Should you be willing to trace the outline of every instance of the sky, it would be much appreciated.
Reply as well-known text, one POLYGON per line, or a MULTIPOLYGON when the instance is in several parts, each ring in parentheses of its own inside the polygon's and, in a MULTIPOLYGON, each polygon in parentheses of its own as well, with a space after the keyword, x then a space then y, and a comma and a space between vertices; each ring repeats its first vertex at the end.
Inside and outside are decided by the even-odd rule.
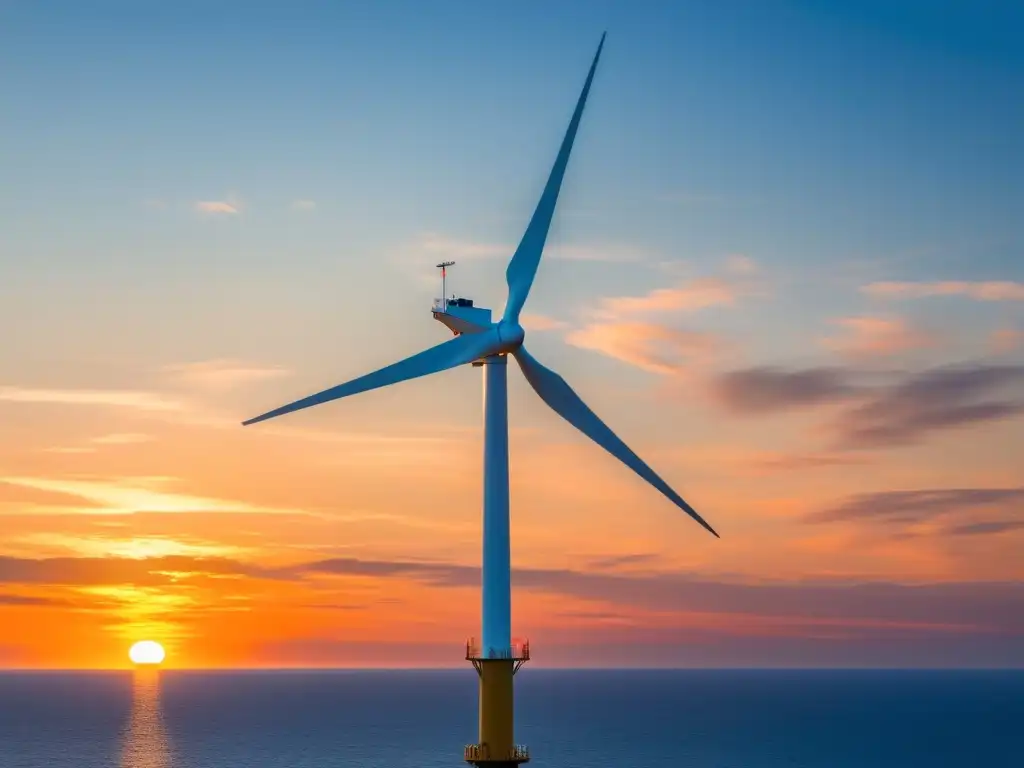
POLYGON ((428 314, 441 285, 434 263, 454 259, 448 289, 500 312, 505 299, 504 269, 536 203, 602 32, 609 33, 525 317, 528 345, 722 534, 718 541, 544 406, 510 367, 513 634, 529 639, 537 666, 1024 666, 1024 53, 1016 39, 1023 13, 1011 2, 658 2, 382 3, 6 2, 0 2, 0 619, 0 667, 124 667, 132 641, 159 640, 172 667, 461 666, 465 638, 478 634, 482 444, 481 372, 469 366, 242 429, 240 421, 444 341, 448 332, 428 314))

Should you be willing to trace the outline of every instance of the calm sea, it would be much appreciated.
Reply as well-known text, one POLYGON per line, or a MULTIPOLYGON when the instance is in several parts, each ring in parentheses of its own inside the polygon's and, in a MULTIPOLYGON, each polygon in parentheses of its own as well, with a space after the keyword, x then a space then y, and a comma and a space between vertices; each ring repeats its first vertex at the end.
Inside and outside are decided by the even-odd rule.
MULTIPOLYGON (((531 747, 536 768, 988 768, 1024 766, 1024 672, 958 671, 552 671, 526 668, 517 678, 517 737, 531 747)), ((475 740, 476 697, 473 670, 457 671, 372 671, 92 673, 0 673, 0 768, 377 768, 460 767, 462 744, 475 740)))

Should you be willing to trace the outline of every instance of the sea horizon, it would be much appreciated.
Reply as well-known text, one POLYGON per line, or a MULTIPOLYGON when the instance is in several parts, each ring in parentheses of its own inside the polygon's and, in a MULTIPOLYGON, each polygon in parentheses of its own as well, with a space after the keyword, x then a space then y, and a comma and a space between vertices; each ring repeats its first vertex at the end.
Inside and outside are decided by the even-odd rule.
MULTIPOLYGON (((898 672, 948 672, 967 671, 1024 672, 1024 666, 989 666, 985 665, 935 666, 835 665, 803 666, 788 665, 712 666, 554 666, 530 665, 530 671, 559 672, 627 672, 723 671, 777 671, 898 672)), ((111 667, 0 667, 0 674, 15 672, 38 673, 145 672, 176 673, 181 672, 200 673, 235 672, 243 673, 282 672, 372 672, 376 671, 415 672, 471 671, 469 664, 465 666, 367 666, 363 667, 351 666, 184 667, 161 666, 157 667, 137 666, 111 667)))

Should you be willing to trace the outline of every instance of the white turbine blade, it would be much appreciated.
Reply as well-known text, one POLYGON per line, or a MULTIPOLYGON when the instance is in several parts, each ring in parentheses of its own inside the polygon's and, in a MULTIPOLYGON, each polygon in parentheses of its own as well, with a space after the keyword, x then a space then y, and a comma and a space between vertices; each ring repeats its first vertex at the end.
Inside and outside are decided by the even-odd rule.
POLYGON ((618 437, 581 399, 560 375, 549 369, 532 357, 523 346, 513 352, 528 382, 544 402, 567 421, 644 479, 716 537, 719 536, 710 525, 618 437))
POLYGON ((516 322, 528 295, 540 261, 562 182, 574 141, 605 39, 603 34, 583 88, 549 177, 538 204, 520 243, 507 268, 506 276, 509 292, 504 314, 504 320, 516 322))
POLYGON ((501 343, 495 326, 487 331, 474 334, 462 335, 381 369, 278 408, 243 422, 243 426, 252 424, 316 405, 453 368, 493 354, 501 348, 501 343))

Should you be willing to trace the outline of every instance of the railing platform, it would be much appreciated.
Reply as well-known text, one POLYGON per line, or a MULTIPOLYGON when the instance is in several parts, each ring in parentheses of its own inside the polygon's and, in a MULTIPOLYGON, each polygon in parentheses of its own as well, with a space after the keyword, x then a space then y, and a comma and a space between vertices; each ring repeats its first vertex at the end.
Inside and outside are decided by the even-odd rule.
POLYGON ((464 747, 464 761, 476 765, 496 764, 505 765, 519 765, 530 761, 529 749, 524 745, 516 745, 501 754, 497 753, 489 748, 487 744, 471 744, 464 747))
POLYGON ((470 638, 466 643, 466 653, 465 658, 473 663, 478 672, 480 664, 492 661, 511 661, 515 663, 513 673, 517 672, 525 662, 530 660, 530 645, 529 640, 515 641, 507 648, 498 648, 490 647, 485 650, 476 642, 475 638, 470 638))

